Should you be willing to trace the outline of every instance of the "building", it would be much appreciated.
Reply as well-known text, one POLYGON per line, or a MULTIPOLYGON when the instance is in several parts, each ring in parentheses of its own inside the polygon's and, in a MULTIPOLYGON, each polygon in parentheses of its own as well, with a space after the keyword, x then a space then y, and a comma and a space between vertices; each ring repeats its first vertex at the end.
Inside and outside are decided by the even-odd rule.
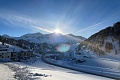
POLYGON ((15 51, 15 49, 12 53, 11 51, 11 59, 15 61, 18 61, 25 60, 29 59, 34 56, 33 53, 33 51, 31 50, 25 50, 21 49, 20 51, 15 51))
POLYGON ((21 59, 26 60, 32 57, 33 57, 33 51, 31 50, 24 50, 15 46, 10 46, 10 47, 7 45, 1 45, 0 43, 0 61, 19 61, 23 60, 21 59))
POLYGON ((7 47, 9 46, 5 46, 1 45, 3 46, 0 45, 0 61, 11 61, 11 52, 9 48, 7 47))

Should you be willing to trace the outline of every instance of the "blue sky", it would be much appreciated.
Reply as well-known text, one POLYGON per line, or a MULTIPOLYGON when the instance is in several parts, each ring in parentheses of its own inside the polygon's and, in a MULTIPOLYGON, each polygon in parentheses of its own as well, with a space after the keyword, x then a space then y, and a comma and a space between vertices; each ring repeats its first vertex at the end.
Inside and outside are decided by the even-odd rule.
POLYGON ((87 38, 98 31, 114 24, 115 22, 120 21, 120 0, 0 0, 0 35, 7 34, 11 36, 20 36, 27 33, 31 33, 40 32, 44 34, 50 33, 54 32, 55 29, 59 29, 63 34, 66 34, 71 33, 75 35, 79 35, 87 38))

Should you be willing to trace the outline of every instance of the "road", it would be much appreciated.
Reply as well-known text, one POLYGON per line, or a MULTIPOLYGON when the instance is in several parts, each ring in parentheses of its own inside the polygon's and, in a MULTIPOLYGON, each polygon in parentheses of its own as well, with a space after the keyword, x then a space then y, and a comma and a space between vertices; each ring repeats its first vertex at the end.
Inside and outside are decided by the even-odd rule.
MULTIPOLYGON (((36 73, 48 75, 48 77, 40 76, 37 77, 40 78, 35 80, 114 80, 109 78, 93 75, 85 73, 72 70, 59 67, 48 64, 43 62, 44 61, 38 60, 36 62, 31 64, 32 65, 28 64, 19 62, 11 62, 11 64, 14 64, 19 65, 24 67, 28 66, 27 67, 31 74, 32 73, 36 73)), ((6 66, 2 64, 0 64, 0 80, 14 80, 13 77, 13 72, 6 66)))
POLYGON ((29 66, 32 70, 30 70, 34 73, 40 73, 48 75, 53 75, 49 77, 43 77, 40 79, 45 80, 114 80, 112 79, 103 77, 89 74, 81 72, 78 72, 76 71, 63 68, 62 68, 48 64, 41 61, 37 61, 33 64, 32 65, 32 66, 33 67, 29 66))

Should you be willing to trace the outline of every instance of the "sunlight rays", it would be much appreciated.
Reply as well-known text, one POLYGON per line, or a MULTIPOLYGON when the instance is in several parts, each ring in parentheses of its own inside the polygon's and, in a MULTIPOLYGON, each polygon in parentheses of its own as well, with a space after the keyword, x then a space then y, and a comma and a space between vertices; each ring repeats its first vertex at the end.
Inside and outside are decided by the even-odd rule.
POLYGON ((21 15, 16 13, 16 15, 13 11, 12 14, 10 11, 2 10, 0 8, 1 13, 0 14, 0 21, 5 20, 3 23, 7 25, 9 26, 7 27, 12 26, 12 28, 14 28, 19 27, 28 29, 34 31, 32 32, 37 31, 41 31, 49 33, 55 33, 53 32, 60 33, 64 33, 60 31, 63 29, 62 28, 65 29, 63 28, 67 25, 65 24, 60 22, 54 21, 56 22, 50 21, 52 22, 48 21, 35 19, 28 17, 24 15, 21 15), (60 28, 62 29, 60 30, 56 30, 55 32, 55 29, 59 29, 60 28), (62 27, 60 27, 61 25, 62 27))

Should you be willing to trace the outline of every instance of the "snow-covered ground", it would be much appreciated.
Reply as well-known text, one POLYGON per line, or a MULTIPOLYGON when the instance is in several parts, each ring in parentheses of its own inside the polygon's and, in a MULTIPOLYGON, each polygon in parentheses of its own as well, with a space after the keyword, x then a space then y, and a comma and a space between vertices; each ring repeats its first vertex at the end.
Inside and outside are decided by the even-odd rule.
POLYGON ((61 66, 77 70, 86 72, 94 74, 96 74, 104 76, 116 78, 120 78, 120 65, 119 61, 115 60, 113 60, 105 58, 101 58, 95 57, 97 58, 84 58, 86 61, 82 63, 78 62, 77 61, 77 64, 75 60, 71 61, 73 60, 56 60, 48 58, 43 58, 48 62, 49 62, 53 64, 58 64, 56 65, 61 66))
POLYGON ((27 63, 14 62, 6 63, 10 65, 15 65, 21 67, 19 68, 23 68, 25 69, 26 67, 29 73, 27 75, 32 77, 30 78, 35 78, 30 80, 81 80, 79 79, 84 80, 111 80, 113 79, 98 76, 84 73, 71 70, 58 67, 48 64, 45 63, 40 60, 38 60, 34 63, 29 64, 27 63))
POLYGON ((14 72, 11 71, 7 66, 2 63, 0 63, 0 80, 16 80, 13 78, 14 72))

